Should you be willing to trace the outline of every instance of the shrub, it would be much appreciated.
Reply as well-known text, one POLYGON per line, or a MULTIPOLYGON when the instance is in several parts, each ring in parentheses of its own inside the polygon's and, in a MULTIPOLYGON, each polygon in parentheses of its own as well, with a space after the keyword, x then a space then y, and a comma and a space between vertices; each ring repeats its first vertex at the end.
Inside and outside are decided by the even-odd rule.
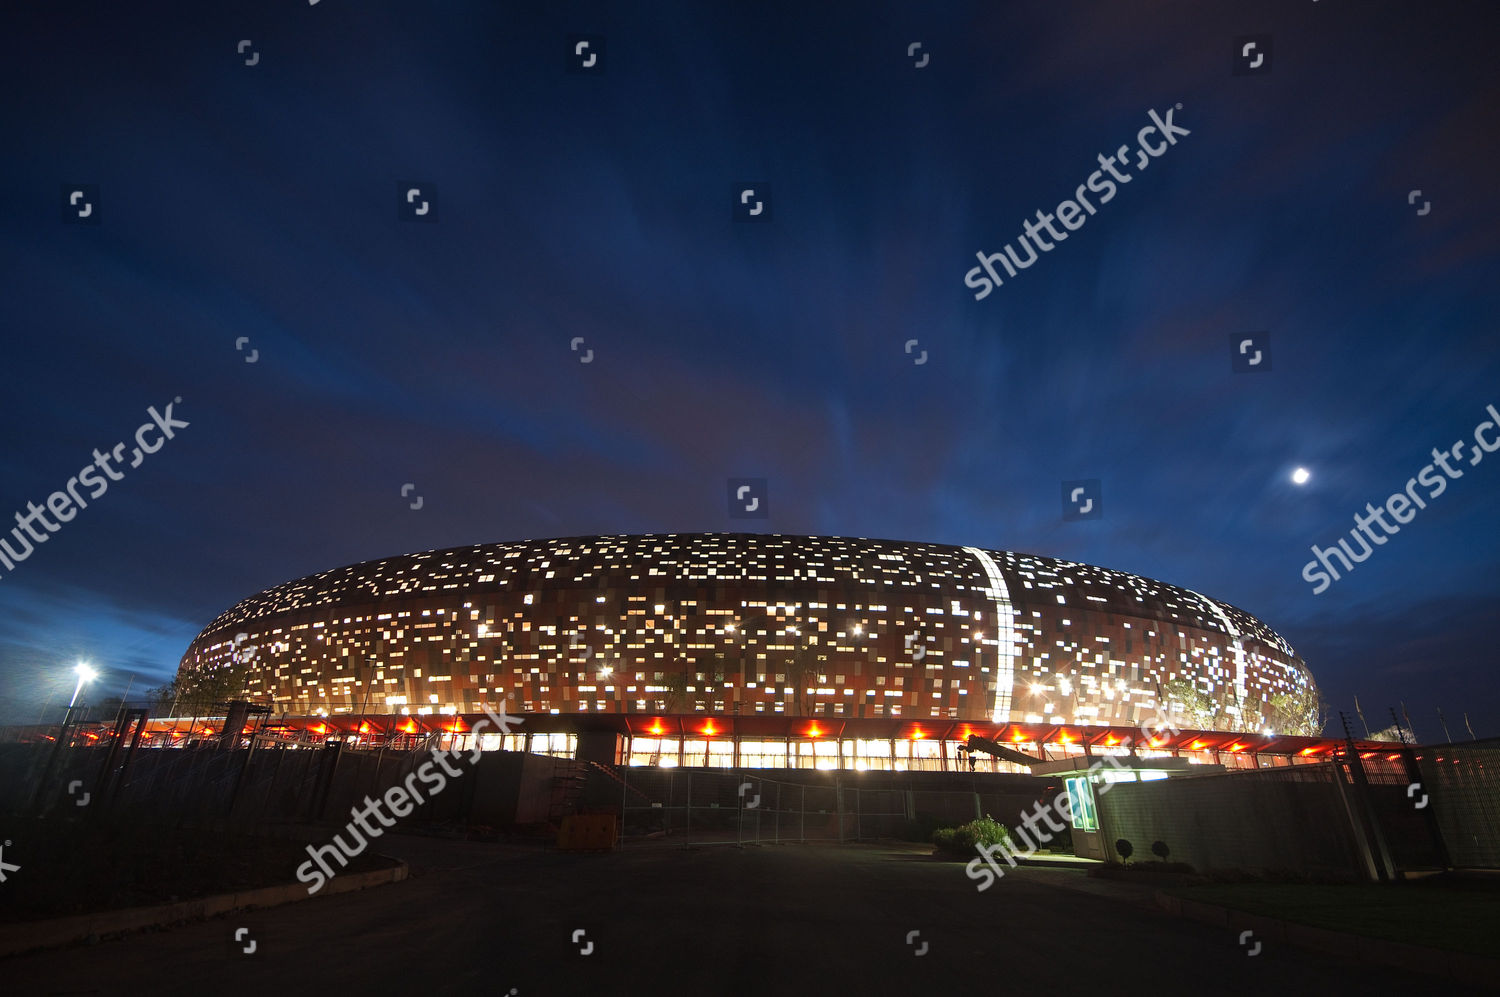
POLYGON ((932 842, 938 851, 955 855, 966 859, 976 854, 978 846, 994 846, 1007 842, 1009 836, 1006 827, 987 817, 974 820, 957 828, 939 830, 933 833, 932 842))
POLYGON ((1006 827, 989 817, 973 820, 968 826, 974 834, 976 845, 994 846, 1007 842, 1009 836, 1006 827))

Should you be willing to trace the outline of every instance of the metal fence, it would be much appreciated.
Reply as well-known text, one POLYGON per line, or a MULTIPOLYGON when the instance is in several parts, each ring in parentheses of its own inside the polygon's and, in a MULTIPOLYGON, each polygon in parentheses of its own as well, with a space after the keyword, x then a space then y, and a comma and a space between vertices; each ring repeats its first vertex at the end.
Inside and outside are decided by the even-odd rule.
MULTIPOLYGON (((233 824, 245 827, 321 820, 343 815, 367 795, 374 796, 402 780, 431 754, 424 750, 343 751, 337 745, 311 750, 274 743, 252 749, 162 748, 137 752, 127 763, 113 764, 107 747, 73 747, 49 757, 49 747, 10 744, 0 749, 0 810, 62 813, 72 816, 178 824, 233 824)), ((468 810, 469 794, 457 788, 426 802, 427 819, 451 819, 468 810)))
POLYGON ((985 792, 954 789, 921 790, 897 784, 886 774, 807 773, 803 779, 766 777, 763 770, 737 773, 700 769, 641 768, 606 769, 612 800, 591 792, 586 803, 591 809, 622 812, 621 839, 625 845, 655 841, 688 844, 840 843, 888 838, 925 838, 936 825, 955 825, 989 813, 1007 821, 1036 799, 1034 791, 1004 791, 990 783, 985 792))
POLYGON ((1425 793, 1429 798, 1428 806, 1439 828, 1452 865, 1459 868, 1500 868, 1500 738, 1463 744, 1422 748, 1418 762, 1421 786, 1406 797, 1407 806, 1414 809, 1425 793))

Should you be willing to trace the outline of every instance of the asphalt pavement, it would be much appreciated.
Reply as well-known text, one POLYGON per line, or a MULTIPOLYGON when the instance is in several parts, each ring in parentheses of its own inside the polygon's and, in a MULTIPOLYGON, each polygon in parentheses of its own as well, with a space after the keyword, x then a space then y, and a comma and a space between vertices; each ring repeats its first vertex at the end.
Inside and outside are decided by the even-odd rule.
POLYGON ((1387 992, 1404 984, 1424 993, 1443 985, 1439 979, 1268 944, 1252 957, 1233 932, 1167 916, 1149 905, 1149 889, 1088 880, 1081 870, 1015 870, 979 893, 959 863, 934 860, 915 846, 641 846, 610 854, 565 854, 521 847, 387 835, 380 850, 411 862, 412 877, 401 883, 0 961, 5 992, 20 994, 97 994, 140 988, 168 992, 182 986, 219 994, 329 992, 513 995, 847 995, 1065 992, 1175 995, 1209 988, 1243 994, 1387 992))

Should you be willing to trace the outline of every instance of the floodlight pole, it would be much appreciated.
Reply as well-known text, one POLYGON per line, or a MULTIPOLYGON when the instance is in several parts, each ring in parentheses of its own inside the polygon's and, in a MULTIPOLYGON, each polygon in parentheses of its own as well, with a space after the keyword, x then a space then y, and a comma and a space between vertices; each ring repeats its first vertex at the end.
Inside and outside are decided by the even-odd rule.
POLYGON ((79 674, 78 680, 75 686, 75 690, 70 700, 68 708, 70 712, 75 705, 85 679, 84 674, 79 674))
POLYGON ((32 803, 39 813, 61 750, 64 740, 68 738, 68 732, 73 716, 74 708, 84 683, 97 675, 81 661, 74 669, 78 677, 74 692, 64 716, 62 724, 40 779, 32 803))

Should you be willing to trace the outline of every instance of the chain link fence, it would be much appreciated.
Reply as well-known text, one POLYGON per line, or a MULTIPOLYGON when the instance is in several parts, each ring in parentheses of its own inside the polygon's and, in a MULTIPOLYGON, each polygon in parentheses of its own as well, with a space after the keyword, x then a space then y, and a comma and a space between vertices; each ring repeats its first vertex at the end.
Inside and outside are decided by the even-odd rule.
POLYGON ((1421 787, 1407 797, 1407 806, 1415 808, 1422 794, 1428 794, 1433 817, 1439 828, 1454 867, 1500 869, 1500 739, 1423 748, 1418 763, 1421 787))
POLYGON ((882 774, 807 773, 805 778, 768 777, 760 772, 634 768, 607 770, 613 801, 591 793, 587 803, 592 809, 622 812, 622 844, 668 841, 679 844, 731 844, 836 843, 891 839, 926 841, 937 826, 954 826, 988 814, 1010 823, 1039 796, 1035 790, 1021 785, 999 785, 993 780, 976 780, 972 789, 915 789, 912 778, 879 778, 882 774))

